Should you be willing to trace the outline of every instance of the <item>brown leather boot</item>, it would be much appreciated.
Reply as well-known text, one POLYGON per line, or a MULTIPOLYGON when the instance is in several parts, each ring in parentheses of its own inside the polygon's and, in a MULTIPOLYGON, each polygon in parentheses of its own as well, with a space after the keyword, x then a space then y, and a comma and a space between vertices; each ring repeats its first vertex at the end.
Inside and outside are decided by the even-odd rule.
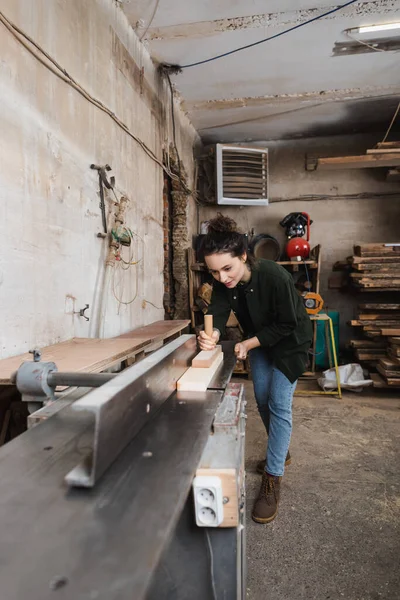
POLYGON ((252 514, 252 519, 258 523, 265 524, 274 520, 277 514, 280 492, 280 487, 281 477, 273 476, 265 472, 264 473, 258 498, 255 503, 252 514))
MULTIPOLYGON (((265 459, 258 462, 256 468, 256 472, 260 474, 264 474, 266 462, 265 459)), ((285 467, 286 467, 291 464, 291 456, 289 451, 288 451, 285 462, 285 467)))

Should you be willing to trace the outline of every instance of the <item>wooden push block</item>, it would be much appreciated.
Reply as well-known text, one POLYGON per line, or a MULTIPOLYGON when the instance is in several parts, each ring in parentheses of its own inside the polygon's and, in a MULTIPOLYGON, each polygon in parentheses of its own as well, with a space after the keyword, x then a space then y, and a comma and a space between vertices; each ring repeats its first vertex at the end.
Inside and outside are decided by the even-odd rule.
POLYGON ((196 368, 190 367, 177 382, 177 391, 191 391, 202 392, 207 390, 208 386, 220 365, 223 360, 223 353, 220 352, 210 368, 196 368))
POLYGON ((214 350, 208 351, 201 351, 192 361, 192 367, 197 368, 207 368, 211 367, 213 363, 218 357, 222 350, 221 346, 216 346, 214 350))

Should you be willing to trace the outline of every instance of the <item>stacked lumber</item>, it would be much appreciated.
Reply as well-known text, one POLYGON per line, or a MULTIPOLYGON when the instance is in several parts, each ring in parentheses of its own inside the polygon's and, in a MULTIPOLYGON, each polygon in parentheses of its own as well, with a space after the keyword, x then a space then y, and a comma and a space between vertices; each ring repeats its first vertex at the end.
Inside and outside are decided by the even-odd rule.
POLYGON ((396 362, 387 358, 382 358, 379 362, 377 369, 380 374, 383 378, 386 384, 391 387, 400 387, 400 361, 396 362))
POLYGON ((400 388, 400 337, 388 337, 387 356, 379 359, 379 362, 377 368, 378 373, 373 377, 374 387, 379 388, 400 388))
POLYGON ((350 272, 351 284, 360 291, 372 292, 393 291, 400 291, 400 245, 380 243, 374 244, 362 244, 354 246, 354 255, 348 259, 352 271, 350 272))
POLYGON ((356 319, 349 321, 348 324, 356 329, 363 336, 358 339, 351 339, 350 346, 354 351, 355 357, 358 362, 367 362, 369 367, 377 367, 381 359, 386 359, 389 354, 391 342, 388 340, 399 339, 395 336, 400 335, 400 304, 388 303, 368 303, 358 305, 358 313, 356 319))
POLYGON ((215 350, 209 351, 202 351, 192 360, 192 365, 177 382, 177 391, 180 392, 188 391, 193 392, 202 392, 206 391, 208 386, 213 378, 223 360, 223 355, 221 346, 216 346, 215 350))

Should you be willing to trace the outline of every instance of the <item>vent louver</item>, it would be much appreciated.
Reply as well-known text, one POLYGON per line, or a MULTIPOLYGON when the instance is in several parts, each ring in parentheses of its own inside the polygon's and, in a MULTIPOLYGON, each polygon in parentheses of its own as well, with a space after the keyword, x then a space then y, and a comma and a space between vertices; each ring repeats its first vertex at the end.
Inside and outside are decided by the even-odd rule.
POLYGON ((268 205, 268 149, 263 149, 217 144, 216 149, 217 171, 217 203, 228 205, 268 205))

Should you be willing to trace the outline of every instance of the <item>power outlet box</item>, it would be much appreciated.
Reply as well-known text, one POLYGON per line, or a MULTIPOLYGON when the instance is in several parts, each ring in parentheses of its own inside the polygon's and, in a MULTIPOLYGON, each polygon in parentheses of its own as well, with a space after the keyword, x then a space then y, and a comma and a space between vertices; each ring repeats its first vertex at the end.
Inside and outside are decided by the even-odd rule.
POLYGON ((193 481, 193 491, 195 508, 196 524, 200 527, 218 527, 222 522, 224 517, 223 502, 222 483, 220 478, 216 476, 197 476, 193 481))

